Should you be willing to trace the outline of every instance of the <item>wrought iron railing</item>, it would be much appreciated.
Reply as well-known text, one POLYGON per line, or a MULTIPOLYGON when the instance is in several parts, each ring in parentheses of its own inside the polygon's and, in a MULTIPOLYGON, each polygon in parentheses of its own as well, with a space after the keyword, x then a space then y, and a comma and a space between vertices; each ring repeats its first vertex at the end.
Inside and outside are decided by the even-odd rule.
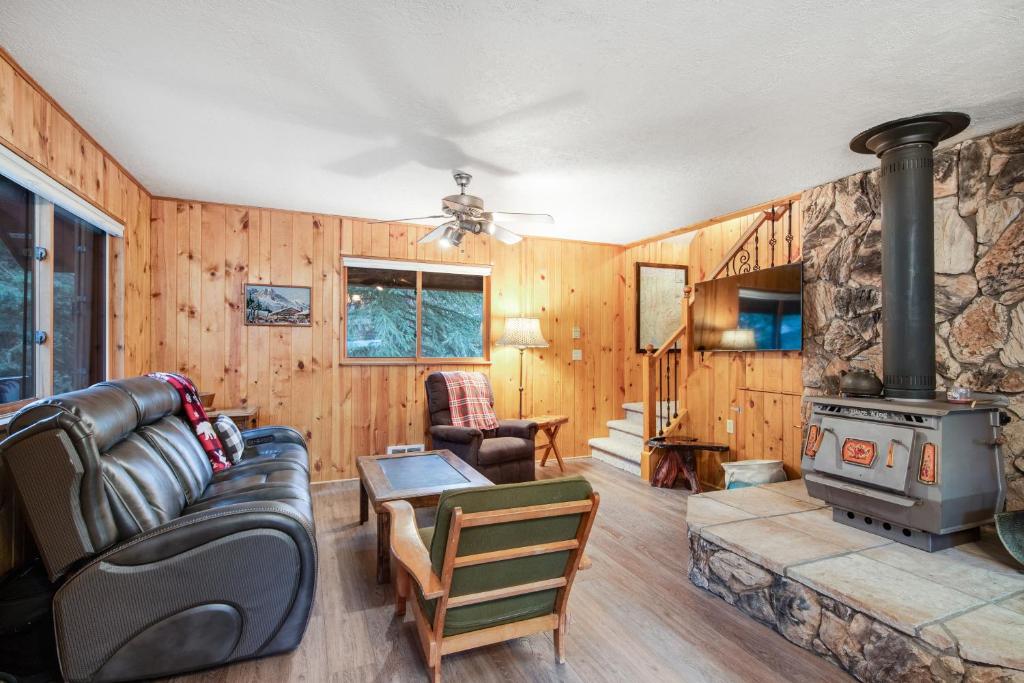
POLYGON ((792 200, 784 205, 771 207, 763 212, 734 245, 708 278, 713 280, 721 275, 727 276, 761 270, 762 266, 761 244, 762 240, 762 228, 768 226, 765 230, 767 247, 764 266, 769 267, 776 267, 777 261, 778 232, 782 229, 781 223, 785 222, 785 232, 783 239, 786 245, 785 252, 785 264, 793 263, 793 246, 794 239, 792 217, 792 200))

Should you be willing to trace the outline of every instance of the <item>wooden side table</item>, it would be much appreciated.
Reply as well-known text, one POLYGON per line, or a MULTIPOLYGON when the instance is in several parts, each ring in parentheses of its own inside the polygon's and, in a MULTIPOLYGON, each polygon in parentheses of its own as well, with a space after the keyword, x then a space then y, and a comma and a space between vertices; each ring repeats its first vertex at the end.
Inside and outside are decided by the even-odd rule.
POLYGON ((696 470, 696 453, 700 451, 723 452, 730 450, 728 445, 702 441, 692 437, 673 437, 653 437, 647 443, 647 447, 665 449, 666 453, 656 469, 651 485, 657 487, 672 488, 675 484, 677 477, 681 473, 685 476, 693 493, 701 493, 702 489, 696 470))
POLYGON ((536 451, 544 451, 540 465, 542 467, 546 466, 546 461, 553 452, 561 472, 565 471, 563 459, 557 445, 557 435, 563 425, 567 424, 569 420, 568 416, 560 415, 542 415, 525 418, 538 424, 538 429, 546 435, 547 439, 546 443, 536 445, 536 451))
POLYGON ((259 426, 259 408, 255 406, 232 408, 217 410, 208 410, 207 414, 211 421, 222 415, 227 416, 243 431, 250 429, 254 429, 259 426))

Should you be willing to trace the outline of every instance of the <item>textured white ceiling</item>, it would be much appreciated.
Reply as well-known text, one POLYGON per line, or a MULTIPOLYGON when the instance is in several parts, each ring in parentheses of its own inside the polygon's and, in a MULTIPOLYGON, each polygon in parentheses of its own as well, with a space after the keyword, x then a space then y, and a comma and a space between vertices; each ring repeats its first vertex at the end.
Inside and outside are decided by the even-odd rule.
POLYGON ((4 0, 0 5, 0 43, 154 194, 382 218, 435 214, 441 196, 456 190, 448 172, 459 167, 475 174, 471 188, 491 209, 554 213, 555 226, 533 226, 524 232, 589 240, 626 242, 808 187, 875 164, 846 147, 854 133, 891 118, 944 108, 969 112, 975 122, 965 135, 971 136, 1024 119, 1024 4, 1020 0, 864 2, 638 1, 593 0, 458 2, 453 0, 279 1, 4 0))

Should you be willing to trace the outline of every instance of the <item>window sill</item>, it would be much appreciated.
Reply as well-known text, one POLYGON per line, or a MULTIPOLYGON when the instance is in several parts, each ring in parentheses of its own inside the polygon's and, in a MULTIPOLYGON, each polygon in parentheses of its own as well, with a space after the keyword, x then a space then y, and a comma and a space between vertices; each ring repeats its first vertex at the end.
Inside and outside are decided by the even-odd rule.
POLYGON ((343 366, 461 366, 474 366, 491 365, 492 361, 486 358, 470 359, 419 359, 379 358, 342 358, 339 364, 343 366))

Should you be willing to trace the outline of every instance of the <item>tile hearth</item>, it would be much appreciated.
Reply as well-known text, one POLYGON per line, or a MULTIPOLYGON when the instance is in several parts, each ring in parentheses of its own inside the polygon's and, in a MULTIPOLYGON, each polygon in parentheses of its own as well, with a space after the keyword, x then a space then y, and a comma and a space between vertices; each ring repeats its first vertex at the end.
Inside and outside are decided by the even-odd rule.
POLYGON ((981 540, 931 554, 832 521, 830 507, 808 495, 801 479, 782 483, 690 496, 687 517, 691 556, 690 579, 760 621, 773 627, 789 640, 828 659, 861 680, 1001 680, 1024 681, 1024 569, 1005 553, 991 528, 984 531, 981 540))

